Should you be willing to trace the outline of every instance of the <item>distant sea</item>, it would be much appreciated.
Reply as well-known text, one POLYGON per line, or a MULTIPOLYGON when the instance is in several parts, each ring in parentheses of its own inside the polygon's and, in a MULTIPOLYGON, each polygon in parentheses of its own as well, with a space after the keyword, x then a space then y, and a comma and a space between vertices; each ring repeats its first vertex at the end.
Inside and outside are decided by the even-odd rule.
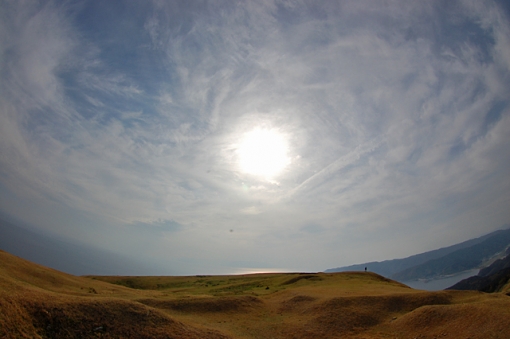
POLYGON ((458 274, 436 279, 426 280, 417 280, 402 282, 412 288, 416 289, 432 291, 436 291, 445 289, 452 286, 458 282, 462 280, 478 274, 479 269, 473 269, 471 270, 465 271, 458 274))

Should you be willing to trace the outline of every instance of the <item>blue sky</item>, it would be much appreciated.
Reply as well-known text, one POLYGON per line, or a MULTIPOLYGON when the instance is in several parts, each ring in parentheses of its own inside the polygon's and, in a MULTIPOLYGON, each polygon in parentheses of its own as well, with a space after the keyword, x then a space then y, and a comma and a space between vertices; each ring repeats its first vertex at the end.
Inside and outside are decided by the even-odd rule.
POLYGON ((499 229, 510 222, 510 20, 504 2, 480 1, 17 1, 2 0, 0 8, 0 212, 49 235, 107 250, 154 265, 158 274, 223 274, 265 270, 318 271, 343 265, 402 257, 454 244, 499 229), (255 146, 245 146, 252 137, 255 146))

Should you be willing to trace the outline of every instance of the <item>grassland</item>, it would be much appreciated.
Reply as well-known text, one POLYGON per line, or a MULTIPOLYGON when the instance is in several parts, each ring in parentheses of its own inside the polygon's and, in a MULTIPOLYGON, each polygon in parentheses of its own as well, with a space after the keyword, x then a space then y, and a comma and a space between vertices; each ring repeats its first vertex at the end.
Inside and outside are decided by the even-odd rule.
POLYGON ((297 338, 501 338, 508 338, 510 331, 510 297, 504 293, 489 294, 467 291, 452 291, 430 292, 414 290, 406 286, 371 273, 359 272, 335 273, 292 273, 221 276, 155 277, 75 277, 34 264, 0 251, 0 338, 297 338))

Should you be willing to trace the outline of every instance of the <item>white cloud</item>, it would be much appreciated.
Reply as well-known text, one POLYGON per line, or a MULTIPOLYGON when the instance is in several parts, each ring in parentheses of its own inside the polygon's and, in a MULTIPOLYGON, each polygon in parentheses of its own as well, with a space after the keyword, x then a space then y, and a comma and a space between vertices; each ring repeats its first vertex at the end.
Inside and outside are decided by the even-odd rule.
MULTIPOLYGON (((0 24, 1 59, 0 138, 2 184, 29 206, 51 204, 90 215, 105 222, 105 243, 118 227, 143 223, 150 230, 167 219, 182 226, 158 240, 148 231, 143 241, 155 243, 151 256, 168 252, 195 263, 201 258, 194 249, 203 248, 208 257, 227 263, 232 253, 244 252, 241 259, 248 263, 263 248, 267 253, 252 265, 298 266, 300 261, 311 267, 338 266, 331 257, 340 245, 345 256, 365 241, 379 257, 412 254, 412 247, 387 248, 391 240, 423 238, 422 250, 445 246, 430 234, 461 234, 456 239, 479 235, 509 221, 503 205, 508 201, 508 115, 509 24, 492 2, 459 2, 454 11, 439 3, 375 2, 368 5, 353 0, 336 4, 264 1, 238 6, 212 3, 207 9, 167 2, 152 4, 149 10, 127 12, 141 27, 129 26, 130 39, 120 36, 121 28, 101 34, 77 19, 81 8, 64 8, 52 4, 31 8, 22 3, 11 3, 3 10, 11 19, 0 24), (237 163, 235 149, 244 134, 256 127, 277 129, 288 140, 290 165, 272 182, 242 172, 237 163), (292 260, 292 253, 306 253, 310 257, 292 260)), ((114 246, 126 250, 136 231, 114 246)), ((69 229, 70 236, 82 234, 71 226, 59 226, 54 229, 69 229)), ((51 225, 52 217, 47 215, 44 224, 51 225)))

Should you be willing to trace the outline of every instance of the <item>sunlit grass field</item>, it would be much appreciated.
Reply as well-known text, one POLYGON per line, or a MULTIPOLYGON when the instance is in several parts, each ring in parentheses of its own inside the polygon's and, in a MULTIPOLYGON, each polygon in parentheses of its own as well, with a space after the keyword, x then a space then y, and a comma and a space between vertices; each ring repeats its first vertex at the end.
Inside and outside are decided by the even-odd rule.
POLYGON ((446 291, 436 292, 418 291, 375 274, 365 272, 325 273, 278 273, 218 276, 133 277, 103 276, 76 277, 34 264, 0 251, 0 338, 324 338, 508 338, 510 326, 510 298, 505 292, 488 294, 472 291, 446 291))
POLYGON ((411 292, 406 286, 371 273, 361 272, 351 272, 347 274, 301 273, 276 273, 220 276, 206 276, 202 275, 192 276, 128 276, 124 277, 114 276, 89 276, 88 278, 140 290, 162 291, 164 295, 177 297, 190 296, 220 296, 243 295, 263 296, 286 290, 308 290, 312 293, 329 290, 329 293, 347 294, 360 293, 365 294, 370 290, 375 293, 389 293, 395 290, 407 290, 411 292), (342 284, 342 289, 334 288, 342 284), (385 283, 381 290, 381 282, 385 283))

